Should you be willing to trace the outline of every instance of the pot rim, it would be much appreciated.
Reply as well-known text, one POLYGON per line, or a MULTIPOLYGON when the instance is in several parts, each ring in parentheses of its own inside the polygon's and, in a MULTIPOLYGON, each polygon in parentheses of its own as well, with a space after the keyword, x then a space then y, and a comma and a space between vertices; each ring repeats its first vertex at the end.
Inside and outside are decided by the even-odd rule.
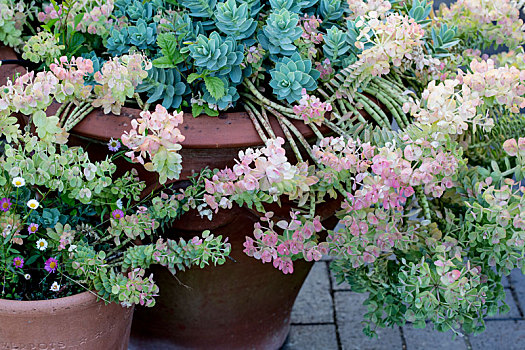
POLYGON ((21 301, 17 300, 4 299, 0 298, 0 312, 8 310, 12 312, 26 312, 31 309, 37 309, 38 312, 55 311, 59 308, 63 308, 72 305, 81 305, 92 304, 98 302, 100 298, 99 298, 90 291, 86 291, 74 295, 55 299, 41 300, 33 300, 29 301, 25 300, 21 301))

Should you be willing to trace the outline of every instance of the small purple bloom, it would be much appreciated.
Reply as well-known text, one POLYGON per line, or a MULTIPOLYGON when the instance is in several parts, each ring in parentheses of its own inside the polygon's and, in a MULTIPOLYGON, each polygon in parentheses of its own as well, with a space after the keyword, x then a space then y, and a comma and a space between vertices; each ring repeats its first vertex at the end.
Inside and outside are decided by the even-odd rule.
POLYGON ((31 223, 28 228, 28 230, 29 234, 33 234, 33 233, 37 232, 37 231, 39 227, 39 225, 35 223, 31 223))
POLYGON ((50 273, 56 272, 58 265, 58 261, 54 258, 49 258, 45 263, 45 270, 50 273))
POLYGON ((115 152, 119 150, 121 146, 121 145, 119 141, 114 139, 112 137, 108 143, 108 147, 110 151, 115 152))
POLYGON ((5 212, 9 211, 10 207, 11 207, 12 203, 11 203, 9 198, 2 198, 4 199, 0 200, 0 210, 5 212))
POLYGON ((13 265, 17 268, 22 268, 24 265, 24 259, 21 257, 15 257, 13 260, 13 265))
POLYGON ((123 211, 119 209, 115 209, 112 213, 113 218, 117 220, 119 220, 123 218, 124 217, 124 213, 123 211))

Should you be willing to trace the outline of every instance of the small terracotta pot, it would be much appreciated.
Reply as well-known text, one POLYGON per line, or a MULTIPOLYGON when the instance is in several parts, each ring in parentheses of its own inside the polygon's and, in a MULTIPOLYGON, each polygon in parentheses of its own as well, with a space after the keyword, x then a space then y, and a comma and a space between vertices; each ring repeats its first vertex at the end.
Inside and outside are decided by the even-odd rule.
POLYGON ((57 299, 37 301, 17 301, 0 299, 0 349, 58 349, 101 350, 127 350, 130 331, 133 312, 133 308, 125 308, 115 303, 105 304, 90 292, 85 292, 76 295, 57 299))

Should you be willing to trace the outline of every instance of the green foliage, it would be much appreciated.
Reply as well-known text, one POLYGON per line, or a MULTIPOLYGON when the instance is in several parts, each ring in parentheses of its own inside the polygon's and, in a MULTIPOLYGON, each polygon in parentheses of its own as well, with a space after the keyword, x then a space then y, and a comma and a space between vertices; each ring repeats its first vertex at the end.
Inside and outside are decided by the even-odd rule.
POLYGON ((200 18, 212 18, 214 14, 214 11, 218 0, 180 0, 180 4, 189 10, 190 16, 200 18))
POLYGON ((270 72, 272 78, 269 85, 273 88, 274 93, 280 101, 285 99, 289 103, 297 101, 301 98, 302 90, 310 91, 314 90, 317 86, 316 80, 319 78, 320 74, 317 70, 312 68, 312 64, 310 60, 302 59, 299 54, 295 53, 291 58, 285 57, 277 63, 275 69, 270 72))
POLYGON ((157 36, 157 43, 161 50, 162 56, 153 60, 153 66, 159 68, 176 68, 178 64, 184 61, 185 57, 180 51, 178 47, 177 36, 173 33, 162 33, 157 36))
POLYGON ((144 50, 154 44, 156 40, 156 24, 152 23, 148 25, 143 19, 139 19, 135 26, 130 26, 127 28, 130 42, 130 44, 135 46, 139 49, 144 50))

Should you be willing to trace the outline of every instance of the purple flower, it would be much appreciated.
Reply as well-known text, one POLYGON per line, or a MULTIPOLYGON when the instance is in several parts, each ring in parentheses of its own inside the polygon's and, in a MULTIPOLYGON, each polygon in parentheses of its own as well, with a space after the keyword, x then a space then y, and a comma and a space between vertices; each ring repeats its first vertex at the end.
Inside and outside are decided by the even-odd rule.
POLYGON ((28 230, 29 234, 33 234, 33 233, 37 232, 37 231, 39 227, 39 225, 35 223, 31 223, 28 228, 28 230))
POLYGON ((117 220, 119 220, 123 218, 124 214, 124 212, 123 211, 119 209, 115 209, 112 213, 113 218, 117 220))
POLYGON ((24 265, 24 259, 21 257, 15 257, 13 260, 13 265, 17 268, 22 268, 24 265))
POLYGON ((2 198, 4 199, 0 200, 0 210, 5 212, 9 211, 10 207, 11 207, 12 203, 11 203, 9 198, 2 198))
POLYGON ((113 152, 115 152, 119 150, 121 146, 120 142, 119 141, 112 138, 111 138, 109 142, 108 143, 108 149, 113 152))
POLYGON ((58 265, 58 261, 54 258, 49 258, 45 263, 45 270, 50 273, 56 272, 58 265))

